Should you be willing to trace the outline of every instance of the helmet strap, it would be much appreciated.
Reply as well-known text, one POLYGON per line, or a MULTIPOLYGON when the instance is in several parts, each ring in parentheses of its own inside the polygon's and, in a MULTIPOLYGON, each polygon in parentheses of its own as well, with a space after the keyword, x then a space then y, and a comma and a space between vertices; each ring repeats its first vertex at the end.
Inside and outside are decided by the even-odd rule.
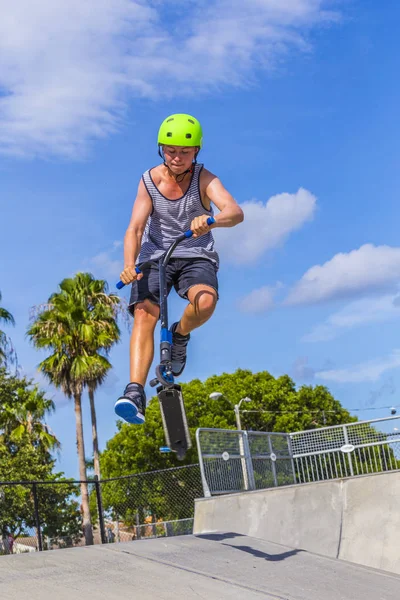
POLYGON ((161 150, 161 146, 159 143, 158 149, 158 153, 161 158, 162 158, 164 166, 168 169, 168 172, 171 177, 178 183, 182 182, 185 177, 187 173, 192 173, 195 165, 197 164, 197 156, 200 150, 197 151, 193 162, 190 168, 186 170, 182 173, 175 175, 171 170, 165 160, 165 156, 161 150))

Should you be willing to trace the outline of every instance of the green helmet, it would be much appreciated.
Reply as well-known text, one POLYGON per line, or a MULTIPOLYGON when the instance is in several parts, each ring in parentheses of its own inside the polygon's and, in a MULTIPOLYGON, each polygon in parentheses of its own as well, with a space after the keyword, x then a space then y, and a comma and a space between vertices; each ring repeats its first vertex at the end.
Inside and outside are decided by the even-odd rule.
POLYGON ((198 120, 190 115, 186 114, 173 114, 166 118, 161 124, 158 135, 158 145, 164 145, 194 147, 202 147, 202 129, 198 120))

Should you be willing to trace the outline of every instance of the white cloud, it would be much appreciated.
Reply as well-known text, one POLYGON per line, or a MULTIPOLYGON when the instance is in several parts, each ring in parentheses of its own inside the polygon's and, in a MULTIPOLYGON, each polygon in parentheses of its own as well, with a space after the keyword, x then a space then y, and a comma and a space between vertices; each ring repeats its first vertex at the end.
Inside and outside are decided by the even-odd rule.
POLYGON ((270 198, 266 203, 251 201, 241 204, 244 214, 244 221, 236 228, 221 228, 215 231, 216 248, 225 261, 240 265, 252 263, 261 257, 266 251, 278 246, 284 242, 291 233, 301 228, 305 223, 313 218, 316 208, 316 197, 307 190, 300 188, 295 194, 281 193, 270 198))
POLYGON ((273 308, 274 304, 274 296, 276 292, 276 288, 266 286, 256 289, 240 300, 239 304, 239 308, 242 312, 253 313, 260 313, 265 312, 273 308))
POLYGON ((218 90, 223 86, 248 86, 258 69, 274 69, 283 55, 293 50, 302 52, 311 50, 306 36, 310 28, 338 19, 338 14, 324 10, 328 0, 195 0, 189 2, 137 0, 30 0, 0 0, 0 152, 24 156, 53 154, 74 158, 85 153, 91 140, 109 135, 118 129, 130 99, 136 97, 156 99, 218 90))
POLYGON ((285 300, 285 304, 311 304, 328 300, 353 296, 373 291, 377 291, 395 287, 400 278, 400 248, 385 246, 375 246, 371 244, 366 244, 348 253, 338 253, 333 258, 322 265, 316 265, 310 268, 293 288, 285 300))
POLYGON ((112 283, 116 283, 123 268, 123 243, 119 241, 114 241, 113 246, 110 250, 101 252, 96 255, 87 261, 88 268, 94 271, 94 276, 108 280, 112 280, 112 283), (120 256, 116 257, 116 253, 120 256))
POLYGON ((123 266, 121 260, 113 259, 108 252, 101 252, 90 260, 99 276, 106 278, 117 277, 121 272, 123 266))
POLYGON ((385 322, 400 317, 400 307, 398 303, 399 296, 391 294, 375 298, 364 298, 350 303, 340 310, 329 316, 324 323, 315 326, 311 332, 305 336, 302 341, 311 342, 327 341, 335 338, 342 333, 355 327, 371 323, 385 322))
POLYGON ((352 367, 340 369, 334 369, 315 372, 315 377, 318 378, 339 383, 356 383, 377 381, 384 372, 400 367, 400 350, 396 348, 389 356, 357 364, 352 367))

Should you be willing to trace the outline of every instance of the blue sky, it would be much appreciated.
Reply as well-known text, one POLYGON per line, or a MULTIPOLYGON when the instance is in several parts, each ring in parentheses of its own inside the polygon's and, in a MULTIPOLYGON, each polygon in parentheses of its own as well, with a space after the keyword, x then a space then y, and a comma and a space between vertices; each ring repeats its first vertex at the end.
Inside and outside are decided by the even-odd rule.
MULTIPOLYGON (((396 1, 250 0, 205 0, 193 3, 146 1, 37 1, 20 0, 5 11, 0 27, 0 158, 1 247, 0 284, 3 305, 15 315, 16 328, 6 328, 17 349, 24 372, 39 379, 35 369, 43 356, 32 348, 25 336, 31 306, 45 302, 62 279, 84 269, 108 281, 112 290, 122 267, 122 242, 141 172, 158 163, 156 140, 159 123, 171 112, 190 112, 202 122, 205 143, 200 158, 220 179, 245 210, 245 221, 236 228, 215 231, 216 246, 221 255, 220 301, 213 319, 193 334, 183 382, 241 368, 268 370, 276 376, 289 372, 297 384, 326 384, 343 405, 364 419, 388 416, 387 406, 397 405, 400 376, 399 316, 400 247, 398 239, 400 176, 399 126, 400 84, 398 79, 400 7, 396 1)), ((113 403, 128 381, 129 337, 125 331, 121 342, 112 352, 113 373, 97 397, 101 449, 117 429, 113 403)), ((56 393, 57 411, 49 421, 63 445, 59 465, 70 477, 78 474, 75 446, 75 424, 72 404, 56 393)), ((170 299, 171 322, 184 309, 184 303, 172 293, 170 299)), ((84 412, 87 455, 90 451, 89 409, 85 397, 84 412)))

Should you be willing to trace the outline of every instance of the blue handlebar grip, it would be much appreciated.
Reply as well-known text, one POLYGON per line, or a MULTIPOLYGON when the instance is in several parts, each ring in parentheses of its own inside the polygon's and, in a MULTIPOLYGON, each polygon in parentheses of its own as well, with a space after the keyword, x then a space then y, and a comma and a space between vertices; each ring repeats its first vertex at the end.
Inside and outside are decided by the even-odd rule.
MULTIPOLYGON (((215 223, 215 219, 213 217, 209 217, 207 220, 207 223, 209 226, 215 223)), ((189 230, 184 233, 184 235, 187 239, 188 238, 192 237, 193 233, 191 230, 189 230)))
MULTIPOLYGON (((125 285, 122 281, 120 281, 116 284, 116 288, 118 289, 122 289, 125 285)), ((141 270, 137 267, 135 267, 135 270, 137 274, 140 274, 141 272, 141 270)))

